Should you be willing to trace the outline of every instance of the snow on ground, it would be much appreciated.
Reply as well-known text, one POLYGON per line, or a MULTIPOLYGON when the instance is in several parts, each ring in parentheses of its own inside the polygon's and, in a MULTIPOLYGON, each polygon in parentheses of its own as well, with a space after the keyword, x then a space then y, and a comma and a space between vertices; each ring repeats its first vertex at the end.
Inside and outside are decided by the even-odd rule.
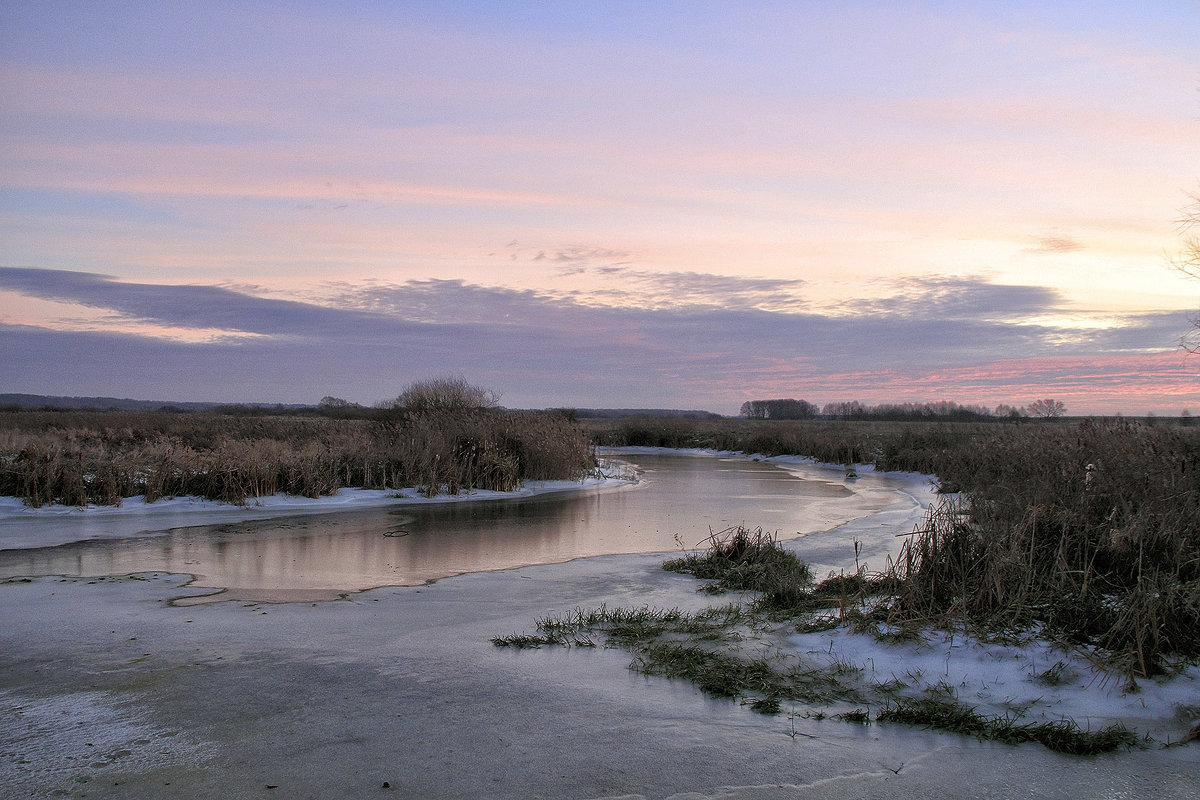
POLYGON ((29 507, 16 497, 0 497, 0 519, 11 516, 32 517, 71 515, 145 514, 157 511, 175 513, 180 511, 244 513, 274 512, 293 513, 298 512, 327 511, 385 505, 443 503, 516 498, 579 489, 603 488, 624 483, 619 478, 589 477, 579 481, 525 481, 519 489, 509 492, 489 490, 468 490, 455 494, 441 493, 429 498, 411 487, 398 490, 382 489, 341 488, 333 495, 313 498, 279 493, 269 496, 250 498, 242 505, 190 496, 165 498, 148 503, 143 496, 125 498, 118 506, 90 504, 85 506, 46 505, 39 507, 29 507))
POLYGON ((1200 720, 1200 667, 1193 665, 1168 678, 1141 679, 1131 688, 1121 676, 1106 673, 1077 649, 1064 649, 1043 641, 1031 640, 1017 644, 984 642, 961 633, 927 632, 920 641, 886 643, 842 628, 827 632, 791 635, 788 643, 807 658, 822 660, 829 666, 852 666, 862 670, 858 678, 867 685, 897 684, 896 695, 908 698, 931 697, 956 701, 983 716, 1009 718, 1024 724, 1070 720, 1085 730, 1099 730, 1118 723, 1141 736, 1148 736, 1158 745, 1181 741, 1200 720))

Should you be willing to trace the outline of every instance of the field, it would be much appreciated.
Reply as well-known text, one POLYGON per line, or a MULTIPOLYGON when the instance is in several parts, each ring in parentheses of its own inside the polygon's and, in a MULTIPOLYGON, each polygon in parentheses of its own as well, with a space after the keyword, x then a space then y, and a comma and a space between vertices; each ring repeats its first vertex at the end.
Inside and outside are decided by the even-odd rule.
POLYGON ((165 497, 190 495, 236 503, 281 492, 311 497, 333 494, 341 487, 390 488, 416 487, 428 495, 474 489, 513 490, 524 480, 581 478, 594 464, 590 445, 575 423, 561 413, 479 409, 373 410, 356 418, 245 413, 120 411, 29 411, 0 413, 0 495, 20 497, 27 505, 119 505, 123 498, 144 495, 149 502, 165 497))

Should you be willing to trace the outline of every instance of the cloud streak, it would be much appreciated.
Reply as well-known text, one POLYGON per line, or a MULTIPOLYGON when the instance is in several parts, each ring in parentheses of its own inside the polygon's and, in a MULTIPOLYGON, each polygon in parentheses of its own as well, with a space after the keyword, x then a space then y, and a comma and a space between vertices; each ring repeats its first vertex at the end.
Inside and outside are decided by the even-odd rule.
MULTIPOLYGON (((322 303, 266 298, 227 287, 129 283, 98 274, 9 268, 0 271, 4 287, 31 297, 86 305, 112 314, 91 332, 16 325, 0 325, 0 352, 10 369, 6 391, 135 395, 155 398, 304 402, 329 393, 369 402, 395 395, 409 380, 456 371, 500 389, 510 405, 588 405, 704 407, 732 414, 743 400, 762 395, 892 402, 951 399, 963 402, 1025 402, 1033 394, 1062 394, 1078 410, 1102 411, 1117 411, 1122 389, 1200 407, 1194 369, 1173 352, 1169 332, 1186 324, 1186 312, 1141 315, 1114 330, 1074 331, 1069 346, 1057 328, 1011 322, 1021 314, 1054 309, 1055 295, 1032 287, 999 287, 972 279, 931 280, 912 285, 907 296, 891 304, 865 300, 858 314, 843 306, 836 314, 729 307, 711 302, 652 310, 636 305, 588 305, 543 293, 434 280, 391 285, 338 285, 322 303), (258 334, 251 339, 188 344, 121 329, 130 320, 258 334), (988 317, 975 315, 982 306, 994 309, 988 317)), ((663 276, 664 284, 712 288, 716 278, 685 275, 663 276)), ((753 295, 765 287, 747 279, 742 294, 753 295)), ((719 288, 736 292, 738 279, 726 277, 719 288)))

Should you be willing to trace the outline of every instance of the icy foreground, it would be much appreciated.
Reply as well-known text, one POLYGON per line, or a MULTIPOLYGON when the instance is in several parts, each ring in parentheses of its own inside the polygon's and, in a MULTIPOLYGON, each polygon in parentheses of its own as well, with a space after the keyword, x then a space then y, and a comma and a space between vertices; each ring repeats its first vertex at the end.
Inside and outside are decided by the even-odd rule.
POLYGON ((449 579, 428 587, 377 589, 348 601, 273 606, 223 603, 180 609, 165 605, 180 589, 179 577, 149 575, 97 582, 45 579, 2 587, 6 609, 23 609, 1 623, 0 779, 10 796, 47 795, 59 789, 94 797, 260 797, 269 785, 292 797, 378 797, 385 781, 401 796, 418 797, 844 797, 1136 797, 1193 797, 1200 775, 1194 748, 1141 750, 1088 759, 1056 755, 1038 746, 1012 747, 900 726, 764 717, 732 702, 709 700, 687 684, 641 677, 626 669, 630 657, 621 650, 543 650, 517 653, 492 647, 489 636, 526 627, 535 614, 605 603, 697 606, 692 579, 662 573, 655 558, 625 556, 449 579))
MULTIPOLYGON (((0 586, 0 796, 179 797, 380 797, 618 797, 758 798, 931 797, 1195 797, 1200 781, 1195 745, 1134 750, 1095 758, 1061 757, 1035 744, 1014 747, 899 725, 856 725, 804 716, 801 706, 763 717, 731 701, 712 700, 685 683, 639 676, 627 669, 630 655, 619 649, 546 649, 516 652, 491 646, 491 636, 529 629, 536 617, 603 605, 695 609, 720 601, 695 593, 695 579, 660 570, 662 556, 614 556, 447 579, 428 586, 379 588, 333 602, 273 605, 227 602, 180 608, 168 600, 194 593, 183 576, 149 574, 107 579, 42 578, 0 586)), ((784 645, 810 657, 851 661, 872 682, 895 677, 953 686, 961 700, 984 710, 1022 704, 1039 694, 1038 712, 1101 727, 1115 718, 1162 741, 1182 735, 1200 712, 1197 672, 1129 695, 1072 660, 1054 687, 1033 680, 1065 656, 1039 647, 1003 651, 965 641, 882 647, 870 639, 836 632, 793 638, 784 645)), ((847 541, 865 541, 864 558, 880 558, 924 511, 911 501, 789 544, 820 573, 846 565, 847 541)), ((914 476, 912 494, 928 489, 914 476)))

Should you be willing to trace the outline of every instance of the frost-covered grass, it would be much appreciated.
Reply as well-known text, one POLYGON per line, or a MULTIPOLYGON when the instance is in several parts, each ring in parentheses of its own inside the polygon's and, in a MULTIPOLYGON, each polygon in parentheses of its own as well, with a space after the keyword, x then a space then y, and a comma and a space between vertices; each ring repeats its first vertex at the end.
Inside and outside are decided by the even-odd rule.
POLYGON ((1200 672, 1194 669, 1134 690, 1107 682, 1077 655, 1037 642, 986 644, 968 637, 928 633, 903 643, 886 643, 845 629, 780 637, 781 628, 770 626, 761 614, 736 603, 692 613, 648 608, 602 608, 538 620, 536 632, 494 637, 494 645, 521 649, 551 646, 592 648, 600 641, 632 651, 631 669, 647 675, 687 680, 709 696, 736 700, 760 713, 775 714, 801 703, 807 717, 840 719, 858 724, 885 723, 910 724, 1014 744, 1035 742, 1062 753, 1092 755, 1123 747, 1173 745, 1195 736, 1200 707, 1193 703, 1200 672))
POLYGON ((679 610, 603 608, 540 619, 535 632, 493 638, 496 646, 519 647, 617 645, 633 652, 631 668, 644 674, 688 680, 710 696, 736 699, 761 713, 781 713, 785 703, 805 705, 804 715, 869 724, 873 722, 913 724, 1015 744, 1035 742, 1059 752, 1088 755, 1134 745, 1174 745, 1195 738, 1200 727, 1200 669, 1187 660, 1173 659, 1158 676, 1133 682, 1098 663, 1094 650, 1049 638, 1046 629, 967 631, 950 627, 939 628, 907 618, 888 623, 888 610, 895 601, 895 576, 837 575, 811 588, 806 567, 768 535, 739 528, 712 535, 709 550, 666 562, 664 568, 713 581, 701 590, 747 592, 732 603, 687 614, 679 610), (780 574, 793 575, 799 587, 782 603, 770 600, 780 574))

